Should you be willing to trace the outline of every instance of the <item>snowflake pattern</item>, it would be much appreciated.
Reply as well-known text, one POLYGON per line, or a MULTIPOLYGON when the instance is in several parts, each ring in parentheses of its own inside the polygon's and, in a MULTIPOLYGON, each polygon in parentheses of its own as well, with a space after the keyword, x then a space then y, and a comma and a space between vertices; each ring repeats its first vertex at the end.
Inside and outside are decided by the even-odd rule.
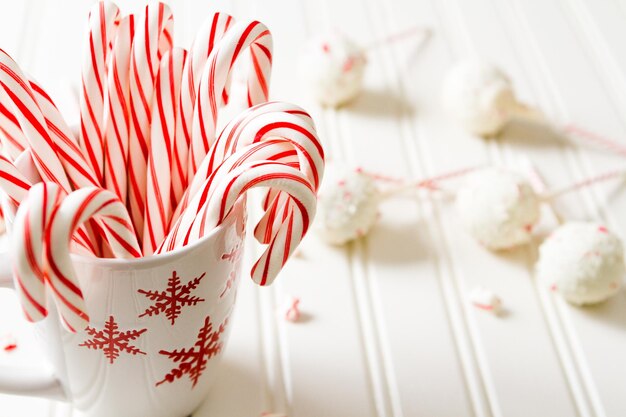
POLYGON ((97 350, 102 350, 111 365, 118 358, 121 352, 125 352, 134 355, 140 354, 143 355, 147 354, 134 346, 131 346, 129 342, 134 340, 148 330, 146 329, 123 331, 119 331, 119 327, 112 315, 105 323, 103 330, 97 330, 88 326, 86 332, 91 338, 78 345, 86 348, 97 350))
POLYGON ((171 325, 174 325, 177 318, 180 316, 183 306, 193 306, 206 300, 197 296, 192 296, 190 292, 197 288, 201 280, 205 277, 206 272, 184 285, 181 284, 180 278, 174 270, 171 277, 168 280, 167 288, 162 291, 138 289, 138 292, 144 295, 155 303, 144 311, 139 317, 150 316, 154 316, 164 312, 171 325))
MULTIPOLYGON (((239 260, 241 256, 241 244, 237 244, 229 253, 222 254, 221 259, 227 261, 233 265, 236 265, 239 260)), ((229 274, 229 276, 223 289, 218 298, 221 299, 229 292, 229 290, 233 287, 236 276, 236 268, 233 268, 229 274)))
POLYGON ((220 338, 226 327, 228 319, 224 320, 217 330, 213 330, 213 325, 208 315, 199 331, 196 342, 193 347, 178 349, 172 351, 160 350, 159 353, 166 356, 179 365, 170 371, 162 380, 156 383, 156 387, 166 382, 171 383, 185 375, 189 377, 192 382, 192 389, 197 384, 198 380, 206 368, 209 359, 218 354, 222 348, 222 344, 220 338))

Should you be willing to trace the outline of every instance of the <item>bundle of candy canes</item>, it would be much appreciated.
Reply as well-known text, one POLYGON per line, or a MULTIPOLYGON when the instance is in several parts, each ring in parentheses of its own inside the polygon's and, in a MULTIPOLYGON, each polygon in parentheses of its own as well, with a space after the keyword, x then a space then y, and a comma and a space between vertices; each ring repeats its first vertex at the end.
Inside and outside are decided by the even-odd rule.
POLYGON ((51 291, 64 324, 70 330, 83 328, 89 320, 82 294, 70 260, 69 252, 98 257, 137 258, 174 250, 197 240, 222 223, 242 196, 251 188, 264 187, 263 215, 254 232, 258 241, 268 246, 250 272, 254 281, 262 286, 271 283, 309 228, 315 214, 317 190, 323 175, 324 155, 311 117, 299 107, 285 103, 267 101, 272 61, 272 35, 261 22, 237 22, 227 14, 215 13, 198 32, 189 51, 173 45, 173 14, 164 3, 149 3, 139 15, 122 16, 115 4, 100 2, 93 7, 89 16, 80 93, 80 127, 75 135, 43 88, 24 73, 10 56, 0 50, 0 137, 3 143, 0 158, 0 186, 4 192, 2 208, 12 241, 15 285, 28 320, 38 321, 47 315, 46 294, 51 291), (239 104, 243 109, 223 127, 226 107, 239 104), (239 86, 240 97, 230 83, 245 74, 245 83, 239 86))

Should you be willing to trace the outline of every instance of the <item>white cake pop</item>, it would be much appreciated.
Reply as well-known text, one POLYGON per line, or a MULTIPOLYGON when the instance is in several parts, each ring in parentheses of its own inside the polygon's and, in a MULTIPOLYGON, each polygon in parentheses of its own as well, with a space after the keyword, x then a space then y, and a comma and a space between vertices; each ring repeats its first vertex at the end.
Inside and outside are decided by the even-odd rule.
POLYGON ((459 218, 469 233, 487 248, 494 250, 507 249, 528 242, 533 228, 540 216, 540 199, 528 182, 521 176, 508 170, 497 168, 487 168, 478 171, 470 176, 458 192, 456 203, 459 218))
POLYGON ((622 244, 618 237, 611 233, 603 226, 594 223, 578 222, 570 222, 561 226, 541 245, 537 270, 538 279, 562 295, 568 302, 578 305, 598 303, 607 299, 619 291, 626 271, 622 244))
POLYGON ((355 43, 340 33, 335 31, 312 40, 305 48, 301 58, 301 68, 302 78, 313 95, 322 105, 336 107, 349 101, 355 97, 361 89, 367 60, 364 50, 355 43))
POLYGON ((497 134, 513 116, 536 117, 538 113, 517 101, 510 79, 498 68, 485 62, 475 61, 465 61, 456 65, 449 71, 444 80, 442 95, 443 104, 447 111, 458 121, 460 125, 470 133, 482 136, 491 136, 497 134))
POLYGON ((319 235, 328 243, 340 245, 367 234, 375 222, 378 216, 378 208, 381 198, 381 194, 377 188, 374 179, 370 176, 358 170, 342 169, 333 166, 330 170, 327 165, 325 173, 324 183, 319 196, 316 222, 319 235))

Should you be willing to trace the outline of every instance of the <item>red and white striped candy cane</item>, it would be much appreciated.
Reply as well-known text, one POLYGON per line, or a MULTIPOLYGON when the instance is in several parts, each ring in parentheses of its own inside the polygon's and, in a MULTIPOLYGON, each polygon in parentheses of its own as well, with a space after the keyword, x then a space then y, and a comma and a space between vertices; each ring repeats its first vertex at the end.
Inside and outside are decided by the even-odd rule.
MULTIPOLYGON (((260 161, 240 166, 232 171, 221 181, 213 183, 215 188, 209 192, 209 197, 203 210, 198 213, 198 217, 211 226, 217 226, 226 218, 239 198, 252 188, 261 187, 270 187, 288 194, 294 203, 295 209, 291 211, 269 243, 267 248, 252 268, 251 275, 254 282, 260 285, 270 285, 275 278, 307 232, 315 215, 317 199, 316 194, 307 177, 297 169, 282 163, 269 161, 260 161)), ((192 235, 196 235, 200 222, 196 221, 192 227, 192 235)))
POLYGON ((58 184, 66 193, 71 190, 70 184, 63 167, 55 151, 55 146, 47 128, 46 122, 39 107, 34 93, 28 81, 16 63, 4 51, 0 50, 0 86, 6 92, 9 99, 8 104, 12 105, 12 112, 19 124, 21 129, 28 141, 32 152, 33 159, 43 179, 58 184))
MULTIPOLYGON (((226 132, 230 129, 225 127, 225 131, 218 139, 210 151, 208 171, 212 170, 211 163, 215 160, 220 160, 240 147, 271 138, 281 137, 292 142, 299 156, 300 170, 308 177, 316 192, 319 187, 322 178, 324 167, 324 152, 311 119, 307 114, 294 106, 293 110, 299 113, 288 113, 284 111, 271 112, 272 105, 259 105, 250 109, 247 113, 245 122, 239 124, 234 132, 226 132)), ((258 224, 255 230, 255 235, 258 240, 263 243, 269 242, 288 214, 290 202, 289 197, 283 194, 268 192, 264 201, 265 214, 258 224)), ((194 183, 190 186, 193 193, 194 183)))
MULTIPOLYGON (((159 249, 158 253, 171 250, 176 247, 188 244, 191 238, 190 232, 192 224, 196 221, 197 214, 206 203, 209 191, 215 182, 219 182, 233 169, 246 163, 269 160, 285 163, 298 163, 297 154, 290 142, 283 139, 276 139, 261 142, 242 149, 229 157, 204 181, 202 185, 190 200, 188 205, 174 221, 167 237, 159 249)), ((204 224, 202 224, 200 234, 204 234, 204 224)))
POLYGON ((131 48, 135 30, 135 17, 131 14, 122 19, 116 33, 107 67, 106 85, 104 99, 103 129, 104 133, 104 186, 117 195, 122 201, 126 201, 127 193, 127 168, 129 129, 129 110, 130 102, 129 81, 131 48))
POLYGON ((34 185, 18 209, 13 223, 11 237, 12 242, 10 250, 13 266, 14 282, 18 297, 26 317, 31 322, 39 321, 47 315, 44 264, 43 257, 45 233, 45 227, 49 222, 53 212, 62 197, 63 192, 57 184, 44 182, 34 185))
POLYGON ((32 184, 29 181, 17 168, 11 160, 5 156, 0 155, 0 189, 2 189, 12 203, 17 207, 26 196, 32 184))
POLYGON ((230 15, 223 13, 215 13, 212 18, 207 19, 196 36, 186 59, 182 77, 179 108, 179 114, 176 125, 176 141, 173 149, 172 168, 172 202, 173 207, 179 202, 187 186, 187 170, 188 156, 191 139, 192 120, 196 99, 196 94, 202 73, 207 59, 214 47, 222 38, 234 21, 230 15))
POLYGON ((87 162, 79 147, 72 131, 65 121, 60 112, 52 100, 44 90, 35 81, 31 80, 30 85, 46 122, 46 125, 53 140, 53 146, 61 162, 70 181, 75 188, 100 185, 95 173, 90 167, 87 162))
POLYGON ((150 3, 145 8, 144 12, 137 23, 137 29, 132 46, 130 72, 130 112, 131 118, 129 138, 128 171, 128 203, 132 220, 138 233, 143 230, 146 190, 146 174, 150 140, 150 122, 152 97, 160 60, 163 54, 172 48, 172 37, 173 17, 169 7, 162 3, 150 3))
POLYGON ((70 256, 70 238, 79 225, 92 217, 97 216, 101 221, 114 255, 119 258, 136 258, 141 257, 141 251, 129 216, 125 206, 117 196, 108 190, 94 187, 80 189, 66 196, 52 215, 45 239, 45 251, 44 258, 49 284, 54 294, 55 301, 65 327, 72 332, 85 327, 88 323, 89 319, 80 285, 76 277, 70 256))
POLYGON ((0 140, 2 144, 2 152, 13 160, 19 156, 28 146, 28 141, 24 135, 17 119, 5 105, 5 104, 9 99, 6 93, 0 88, 0 140))
POLYGON ((120 19, 120 11, 114 3, 100 1, 93 6, 89 13, 88 32, 83 58, 82 71, 82 87, 80 91, 80 146, 88 161, 90 167, 97 176, 99 184, 103 184, 103 143, 104 137, 102 125, 106 84, 106 64, 120 19))
POLYGON ((172 152, 175 141, 175 135, 176 121, 178 117, 176 104, 180 93, 182 73, 187 51, 181 48, 175 48, 170 51, 166 52, 161 61, 156 83, 152 106, 151 142, 147 176, 147 187, 143 236, 143 250, 146 255, 152 254, 165 237, 169 223, 172 209, 170 196, 171 186, 172 152))
POLYGON ((188 177, 193 176, 215 140, 218 115, 223 92, 231 77, 233 68, 238 59, 247 52, 251 62, 247 83, 246 93, 247 105, 251 106, 267 101, 272 62, 272 50, 273 46, 271 33, 262 23, 256 21, 248 23, 236 23, 226 34, 222 40, 214 49, 208 59, 202 74, 193 117, 188 177))
POLYGON ((186 207, 190 198, 194 196, 197 191, 216 168, 220 164, 230 155, 240 148, 269 137, 282 137, 301 144, 302 156, 309 162, 304 169, 311 173, 311 177, 317 189, 319 182, 318 170, 323 169, 323 154, 312 120, 308 114, 299 107, 288 103, 278 102, 270 102, 257 105, 243 112, 233 119, 223 130, 195 174, 179 204, 174 215, 174 219, 178 217, 186 207), (280 126, 289 128, 280 132, 281 134, 271 135, 272 127, 280 126))

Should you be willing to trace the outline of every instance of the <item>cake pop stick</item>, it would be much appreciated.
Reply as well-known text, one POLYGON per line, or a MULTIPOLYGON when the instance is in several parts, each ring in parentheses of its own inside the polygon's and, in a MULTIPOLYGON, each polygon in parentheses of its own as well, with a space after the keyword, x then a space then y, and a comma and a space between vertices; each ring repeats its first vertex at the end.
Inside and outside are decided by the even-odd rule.
POLYGON ((178 116, 176 103, 180 93, 183 65, 187 52, 181 48, 174 48, 163 55, 157 77, 152 107, 151 142, 148 164, 144 230, 143 235, 143 250, 146 255, 152 254, 166 235, 172 210, 170 197, 171 187, 172 151, 175 143, 175 133, 176 121, 178 116))
POLYGON ((88 30, 82 68, 82 87, 80 91, 80 118, 81 122, 80 139, 80 145, 91 169, 96 175, 101 185, 104 172, 103 144, 104 138, 102 122, 104 110, 104 100, 107 76, 106 71, 106 63, 109 56, 109 52, 114 40, 117 27, 120 22, 120 12, 116 4, 100 1, 93 6, 89 13, 88 30))
POLYGON ((119 258, 136 258, 141 257, 141 250, 131 221, 125 206, 116 195, 107 190, 94 187, 88 187, 75 191, 64 198, 52 215, 46 236, 44 258, 49 284, 54 294, 55 301, 64 325, 71 333, 83 328, 88 324, 89 319, 80 285, 75 274, 70 255, 70 241, 71 237, 78 226, 96 215, 103 224, 108 241, 115 256, 119 258))
POLYGON ((272 36, 268 29, 259 21, 235 23, 211 53, 204 68, 199 86, 199 94, 197 95, 192 124, 192 138, 189 156, 189 166, 188 177, 193 176, 215 140, 219 109, 223 91, 230 79, 234 64, 247 52, 250 57, 252 64, 247 83, 247 107, 267 101, 272 62, 272 36))
POLYGON ((439 185, 445 181, 464 176, 479 168, 469 167, 422 180, 416 181, 407 181, 375 174, 359 169, 343 169, 339 168, 331 169, 325 185, 322 189, 319 200, 319 219, 316 229, 321 238, 331 244, 340 245, 366 235, 375 223, 379 215, 379 207, 382 201, 391 197, 410 190, 426 189, 430 191, 439 190, 439 185), (377 185, 382 182, 392 186, 384 190, 377 185))
POLYGON ((611 139, 590 131, 574 124, 566 124, 562 129, 567 134, 572 134, 576 139, 581 139, 591 144, 605 149, 614 154, 624 157, 626 157, 626 144, 623 144, 611 139))
POLYGON ((130 111, 131 117, 128 154, 128 201, 130 212, 136 230, 139 234, 143 230, 146 192, 146 173, 150 142, 150 121, 152 97, 161 56, 173 46, 171 36, 173 24, 173 18, 170 8, 163 3, 148 3, 137 23, 137 30, 133 40, 131 56, 130 77, 130 111))
POLYGON ((104 186, 118 196, 122 201, 126 201, 127 193, 127 167, 130 115, 130 100, 129 81, 131 48, 135 32, 135 16, 131 14, 122 19, 116 33, 107 67, 106 87, 104 98, 103 130, 104 134, 104 186))
POLYGON ((30 322, 36 322, 47 316, 45 281, 45 270, 43 258, 43 250, 45 235, 45 227, 49 222, 54 209, 64 193, 57 184, 44 182, 34 185, 25 199, 24 203, 20 205, 14 220, 11 235, 12 242, 10 250, 13 266, 13 273, 16 291, 26 317, 30 322))
POLYGON ((303 81, 317 101, 324 106, 338 107, 352 100, 362 90, 363 78, 367 63, 367 55, 372 49, 421 34, 423 43, 430 37, 430 30, 422 27, 413 27, 375 41, 363 48, 338 30, 312 39, 305 47, 301 57, 300 70, 303 81))
POLYGON ((234 20, 230 15, 223 13, 215 13, 211 18, 206 20, 193 42, 191 49, 188 54, 183 71, 181 86, 180 101, 178 110, 180 115, 176 121, 176 139, 173 150, 172 167, 172 201, 174 207, 180 200, 188 184, 187 167, 191 136, 193 115, 200 79, 207 59, 214 48, 233 24, 234 20))

